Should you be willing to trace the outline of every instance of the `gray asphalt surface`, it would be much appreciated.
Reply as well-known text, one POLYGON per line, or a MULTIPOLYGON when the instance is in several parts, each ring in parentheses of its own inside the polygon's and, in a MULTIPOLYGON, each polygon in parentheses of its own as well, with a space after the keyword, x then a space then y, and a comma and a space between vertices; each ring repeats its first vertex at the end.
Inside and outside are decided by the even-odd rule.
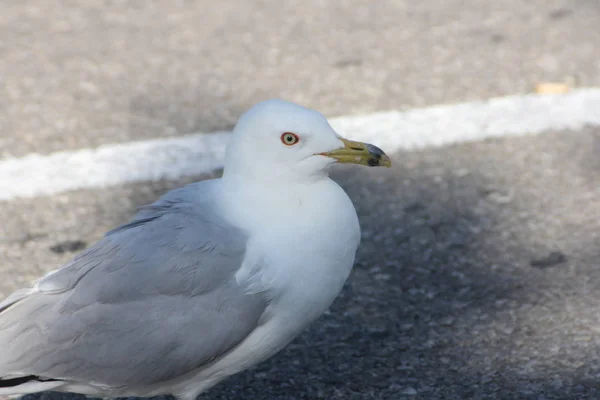
MULTIPOLYGON (((394 155, 393 169, 337 168, 335 176, 355 201, 364 231, 355 271, 331 310, 278 356, 221 384, 204 397, 208 399, 600 399, 600 195, 600 129, 588 128, 578 132, 554 132, 535 137, 502 139, 394 155)), ((253 102, 274 96, 307 104, 330 116, 486 98, 499 95, 529 92, 537 82, 555 80, 581 86, 600 86, 600 5, 594 0, 475 1, 320 2, 232 1, 220 4, 204 1, 33 1, 3 2, 0 25, 0 158, 14 156, 226 128, 253 102)), ((102 190, 84 190, 28 200, 0 202, 0 295, 5 295, 58 266, 165 191, 188 182, 183 180, 129 185, 102 190)), ((28 399, 75 399, 72 395, 42 394, 28 399)))
POLYGON ((563 81, 580 86, 600 86, 600 27, 600 4, 595 0, 517 0, 331 1, 230 0, 217 4, 204 0, 125 1, 7 0, 0 3, 0 77, 3 88, 0 98, 0 158, 37 151, 43 153, 148 137, 158 137, 230 127, 242 111, 261 99, 279 97, 309 105, 329 115, 348 114, 488 98, 494 96, 529 92, 540 81, 563 81))

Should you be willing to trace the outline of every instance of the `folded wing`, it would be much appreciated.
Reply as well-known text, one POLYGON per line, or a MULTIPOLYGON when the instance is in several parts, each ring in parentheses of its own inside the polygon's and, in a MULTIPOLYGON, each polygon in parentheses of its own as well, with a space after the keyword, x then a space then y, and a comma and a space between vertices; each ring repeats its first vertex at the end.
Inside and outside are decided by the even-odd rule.
POLYGON ((100 241, 79 255, 61 269, 42 279, 35 290, 17 292, 0 305, 0 385, 31 379, 90 383, 110 387, 145 385, 172 379, 198 368, 231 349, 255 329, 267 305, 262 293, 248 293, 234 278, 244 259, 246 239, 245 235, 214 214, 209 183, 198 183, 169 193, 157 202, 143 209, 129 223, 110 232, 100 241))

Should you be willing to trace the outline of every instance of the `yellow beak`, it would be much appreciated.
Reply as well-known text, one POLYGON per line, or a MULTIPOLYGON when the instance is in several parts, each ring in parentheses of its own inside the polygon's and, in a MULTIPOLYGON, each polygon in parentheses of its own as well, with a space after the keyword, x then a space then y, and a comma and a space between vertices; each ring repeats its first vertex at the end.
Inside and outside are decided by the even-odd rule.
POLYGON ((364 165, 372 167, 378 166, 391 167, 391 160, 381 149, 371 144, 347 140, 340 138, 340 140, 344 143, 344 147, 320 154, 336 159, 340 163, 348 163, 364 165))

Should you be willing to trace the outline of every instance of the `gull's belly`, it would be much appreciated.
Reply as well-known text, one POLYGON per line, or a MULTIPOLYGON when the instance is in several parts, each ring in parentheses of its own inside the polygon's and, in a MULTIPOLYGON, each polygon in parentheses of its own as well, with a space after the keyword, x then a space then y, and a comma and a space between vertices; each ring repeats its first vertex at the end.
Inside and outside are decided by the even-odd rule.
POLYGON ((272 272, 271 280, 266 284, 274 292, 276 301, 273 305, 284 319, 287 314, 288 323, 292 329, 303 329, 307 323, 321 315, 331 304, 338 295, 349 275, 355 259, 356 251, 360 241, 360 228, 355 209, 347 195, 340 188, 337 198, 329 204, 320 204, 307 212, 303 220, 308 222, 295 224, 303 228, 297 229, 293 244, 286 246, 286 236, 280 235, 270 239, 279 245, 275 246, 286 251, 276 252, 272 261, 272 269, 267 268, 267 272, 272 272))
MULTIPOLYGON (((290 220, 283 218, 277 219, 278 224, 271 224, 270 230, 258 230, 249 242, 244 264, 236 276, 238 282, 246 284, 249 292, 263 292, 271 300, 256 329, 229 353, 176 384, 175 391, 184 397, 191 398, 226 377, 247 368, 272 356, 283 348, 329 307, 338 295, 349 275, 354 262, 356 251, 360 241, 360 227, 354 206, 340 187, 331 185, 327 188, 329 192, 328 201, 304 201, 302 209, 290 220)), ((323 199, 322 191, 319 200, 323 199)))

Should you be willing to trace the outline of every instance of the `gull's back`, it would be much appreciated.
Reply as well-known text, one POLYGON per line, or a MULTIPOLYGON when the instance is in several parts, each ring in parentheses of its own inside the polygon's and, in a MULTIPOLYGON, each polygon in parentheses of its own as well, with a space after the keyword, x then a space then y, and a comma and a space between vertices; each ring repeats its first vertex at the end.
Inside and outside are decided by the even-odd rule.
POLYGON ((249 294, 234 278, 243 260, 247 237, 210 210, 215 210, 215 192, 218 180, 196 183, 168 193, 155 203, 142 209, 130 222, 110 232, 101 240, 77 256, 61 269, 43 278, 34 289, 17 292, 0 304, 0 394, 21 394, 50 389, 111 396, 138 395, 160 393, 161 385, 200 368, 233 348, 255 329, 267 305, 262 293, 249 294))

